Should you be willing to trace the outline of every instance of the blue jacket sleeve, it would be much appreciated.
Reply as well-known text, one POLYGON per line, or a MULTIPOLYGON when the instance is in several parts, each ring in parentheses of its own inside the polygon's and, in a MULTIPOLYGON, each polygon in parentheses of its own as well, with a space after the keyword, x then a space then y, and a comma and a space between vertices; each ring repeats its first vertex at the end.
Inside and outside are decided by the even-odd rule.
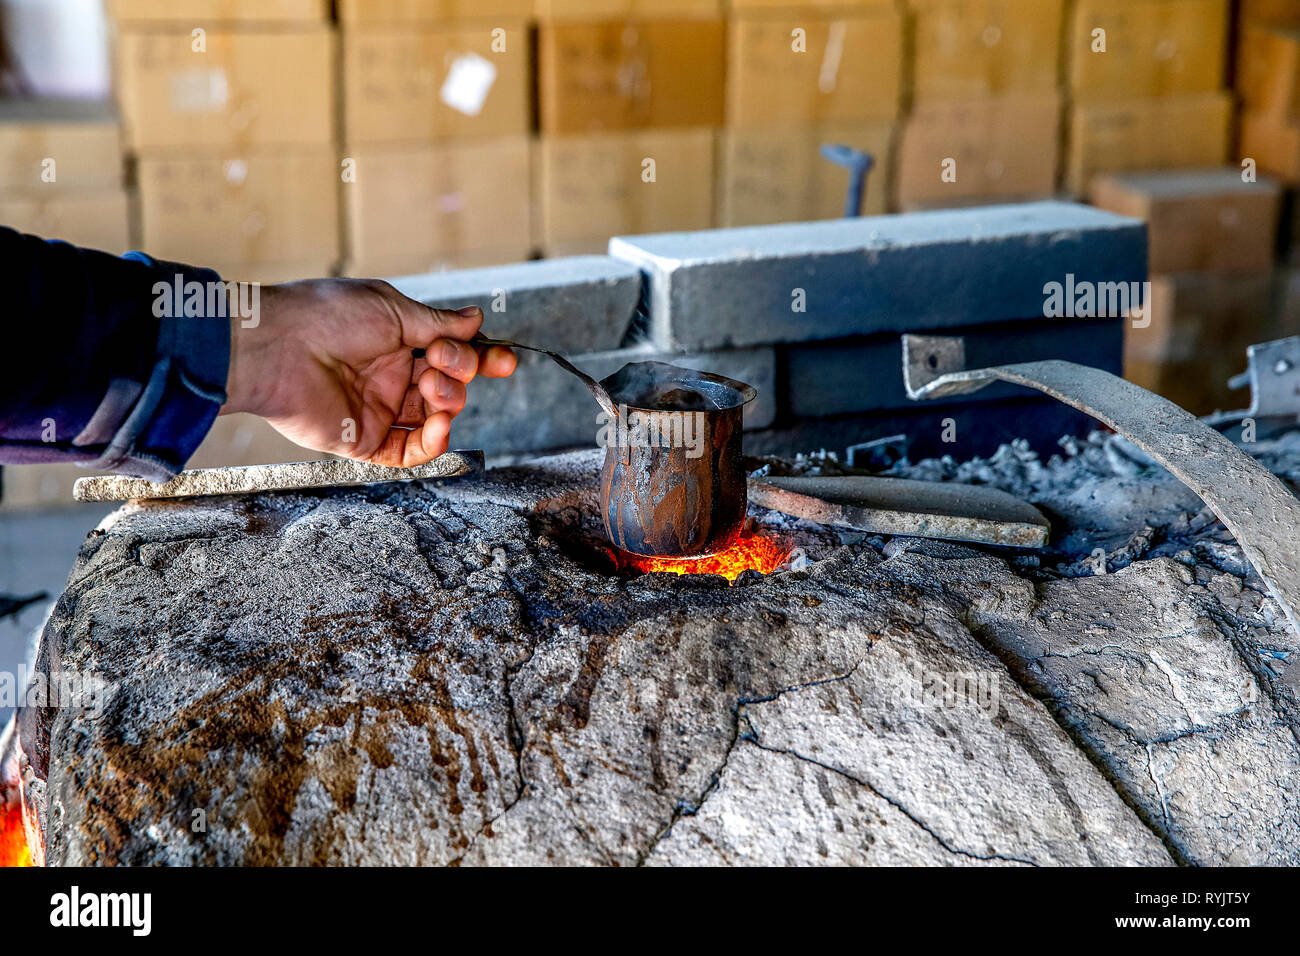
POLYGON ((7 367, 0 379, 0 463, 71 462, 160 482, 179 471, 207 433, 225 399, 231 336, 227 291, 214 271, 154 260, 137 252, 121 257, 28 236, 0 226, 0 261, 3 265, 7 367))

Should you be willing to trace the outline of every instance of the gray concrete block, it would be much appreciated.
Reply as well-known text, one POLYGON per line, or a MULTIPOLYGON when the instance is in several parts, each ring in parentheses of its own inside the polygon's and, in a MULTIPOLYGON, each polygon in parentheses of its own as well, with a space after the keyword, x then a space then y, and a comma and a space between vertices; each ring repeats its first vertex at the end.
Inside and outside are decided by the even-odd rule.
MULTIPOLYGON (((455 448, 482 448, 489 458, 561 448, 595 447, 600 408, 584 384, 543 356, 521 356, 520 366, 510 378, 499 380, 477 379, 469 386, 469 399, 465 411, 453 421, 451 445, 455 448)), ((746 409, 745 428, 750 429, 768 427, 776 416, 775 352, 770 347, 707 353, 669 354, 645 346, 570 357, 575 365, 599 379, 611 374, 630 362, 658 360, 689 368, 712 371, 754 385, 759 395, 746 409)))
POLYGON ((389 280, 403 294, 437 308, 457 308, 477 303, 485 312, 484 329, 487 334, 567 352, 595 352, 618 348, 631 322, 641 294, 642 276, 638 268, 607 256, 580 256, 405 277, 389 280))
POLYGON ((924 331, 1043 315, 1046 284, 1074 275, 1077 281, 1132 282, 1146 280, 1146 226, 1139 221, 1071 203, 1041 202, 844 220, 613 238, 609 254, 640 266, 648 276, 652 339, 658 347, 715 348, 765 343, 810 341, 884 332, 924 331), (805 311, 795 311, 801 289, 805 311))
MULTIPOLYGON (((891 333, 867 339, 793 346, 787 349, 787 382, 789 407, 796 417, 820 417, 886 409, 909 409, 917 406, 907 398, 903 382, 900 336, 891 333)), ((1061 358, 1121 374, 1125 320, 1114 319, 1071 321, 1042 319, 958 330, 966 342, 966 367, 972 369, 1012 363, 1061 358)), ((944 399, 943 406, 1029 397, 1033 392, 1016 386, 996 385, 969 395, 944 399)))

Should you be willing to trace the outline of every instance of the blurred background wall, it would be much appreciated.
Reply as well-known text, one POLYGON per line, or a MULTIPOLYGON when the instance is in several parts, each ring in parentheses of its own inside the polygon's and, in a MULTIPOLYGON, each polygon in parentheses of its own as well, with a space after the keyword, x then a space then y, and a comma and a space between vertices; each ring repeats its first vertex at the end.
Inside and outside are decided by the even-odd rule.
MULTIPOLYGON (((1300 164, 1300 3, 1292 0, 414 0, 3 0, 4 99, 0 104, 0 222, 119 253, 130 248, 217 268, 226 278, 271 281, 332 274, 394 276, 604 250, 610 235, 843 216, 851 172, 822 155, 834 143, 872 156, 862 211, 871 214, 1049 197, 1077 198, 1149 220, 1152 233, 1152 330, 1129 337, 1127 374, 1200 413, 1233 403, 1223 381, 1239 370, 1245 344, 1300 329, 1300 244, 1292 245, 1300 164)), ((305 457, 255 419, 221 419, 194 464, 232 464, 305 457)), ((0 509, 66 501, 77 469, 6 469, 0 509)))

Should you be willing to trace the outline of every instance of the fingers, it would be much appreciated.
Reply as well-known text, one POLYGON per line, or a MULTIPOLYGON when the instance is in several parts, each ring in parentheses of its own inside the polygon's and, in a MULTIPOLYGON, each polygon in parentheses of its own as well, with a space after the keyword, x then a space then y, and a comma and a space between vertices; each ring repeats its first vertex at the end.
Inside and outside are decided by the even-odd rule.
POLYGON ((475 349, 464 342, 451 338, 438 338, 426 348, 425 359, 431 367, 462 383, 471 381, 479 369, 479 356, 475 349))
POLYGON ((413 452, 420 458, 411 465, 424 463, 447 451, 451 426, 451 416, 443 411, 429 416, 421 430, 411 433, 412 438, 408 438, 407 451, 409 457, 413 452), (418 439, 413 438, 418 435, 418 439))
POLYGON ((433 342, 415 362, 413 379, 418 381, 426 368, 433 367, 459 382, 468 383, 476 374, 492 378, 503 378, 513 373, 518 363, 513 350, 500 346, 487 347, 479 355, 474 348, 462 342, 452 339, 438 339, 433 342))
POLYGON ((493 346, 484 350, 478 361, 478 374, 491 378, 502 378, 511 375, 517 366, 517 358, 512 350, 499 346, 493 346))
POLYGON ((447 412, 435 412, 426 419, 421 427, 412 429, 394 428, 390 429, 384 440, 369 460, 380 465, 409 468, 426 463, 447 450, 451 417, 447 412))
POLYGON ((436 411, 444 411, 453 416, 460 413, 464 409, 466 401, 466 389, 463 383, 436 369, 430 368, 422 373, 416 386, 423 406, 419 421, 422 423, 426 413, 436 411))
POLYGON ((393 425, 400 427, 411 428, 422 425, 427 415, 432 409, 426 407, 425 401, 420 390, 414 384, 407 389, 393 425))
POLYGON ((425 354, 416 359, 411 381, 418 381, 426 364, 463 383, 467 383, 477 374, 497 378, 510 376, 518 365, 511 349, 499 346, 488 347, 479 355, 466 342, 479 332, 483 321, 483 313, 480 307, 472 305, 455 311, 431 308, 403 295, 386 283, 381 283, 381 290, 392 304, 401 324, 403 345, 409 348, 425 350, 425 354))

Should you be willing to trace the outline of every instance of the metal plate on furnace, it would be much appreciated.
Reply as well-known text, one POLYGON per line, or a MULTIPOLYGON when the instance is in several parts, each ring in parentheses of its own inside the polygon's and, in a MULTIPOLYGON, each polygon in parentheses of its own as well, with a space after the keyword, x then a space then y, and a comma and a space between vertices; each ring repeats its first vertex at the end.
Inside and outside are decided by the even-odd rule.
POLYGON ((328 459, 292 463, 186 470, 164 484, 122 476, 98 476, 79 479, 74 485, 74 497, 80 501, 103 501, 175 498, 300 490, 313 488, 347 486, 396 481, 443 479, 481 472, 484 466, 484 456, 481 450, 448 451, 425 464, 411 468, 398 468, 345 459, 328 459))
POLYGON ((871 533, 938 538, 1022 548, 1041 548, 1048 542, 1049 522, 1035 507, 1005 492, 989 487, 869 476, 832 476, 824 477, 770 477, 748 481, 749 500, 763 507, 819 523, 871 533))

